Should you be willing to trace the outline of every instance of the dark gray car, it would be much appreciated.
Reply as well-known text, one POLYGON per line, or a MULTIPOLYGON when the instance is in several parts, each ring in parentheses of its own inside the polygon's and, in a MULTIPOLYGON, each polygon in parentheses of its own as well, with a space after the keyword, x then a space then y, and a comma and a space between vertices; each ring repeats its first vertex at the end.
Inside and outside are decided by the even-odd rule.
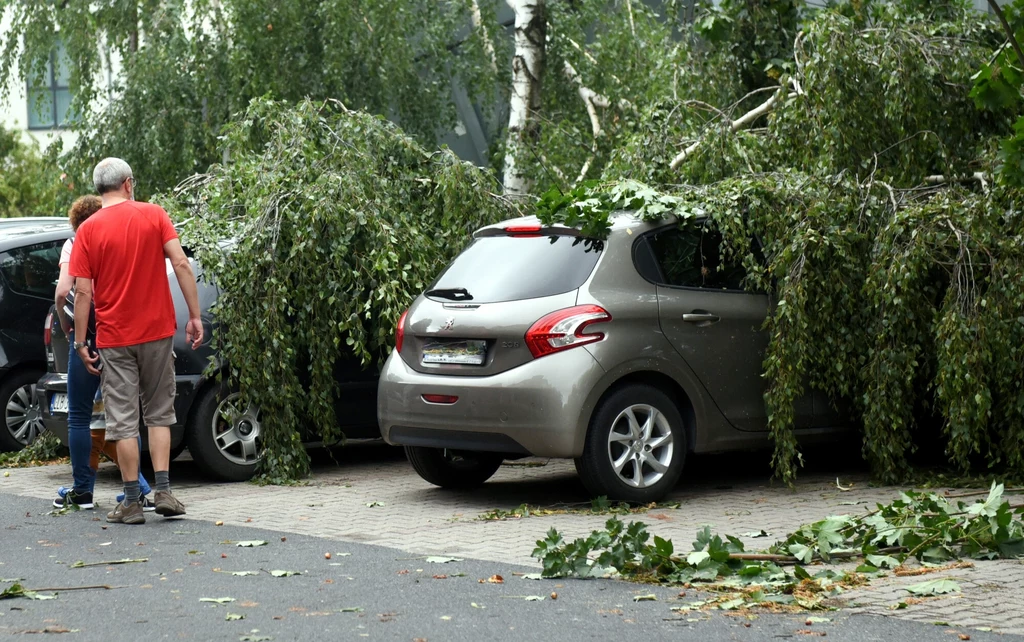
POLYGON ((40 408, 35 397, 36 382, 45 371, 47 364, 44 348, 45 316, 54 299, 55 284, 59 274, 59 257, 62 246, 73 233, 66 218, 27 217, 0 219, 0 403, 4 409, 3 423, 0 427, 0 451, 20 450, 35 439, 43 428, 40 408))
MULTIPOLYGON (((768 446, 762 363, 768 335, 761 329, 771 304, 768 296, 741 289, 742 267, 723 264, 718 234, 702 222, 681 228, 672 220, 647 224, 625 214, 616 216, 607 241, 586 240, 572 227, 542 227, 535 218, 517 219, 476 231, 473 242, 412 305, 399 323, 397 343, 382 372, 378 394, 378 416, 385 441, 405 446, 410 461, 423 478, 442 487, 465 487, 485 482, 505 458, 531 455, 572 459, 591 493, 634 502, 656 501, 671 490, 680 476, 687 454, 768 446)), ((795 404, 799 436, 829 438, 845 427, 826 399, 809 394, 795 404)))
MULTIPOLYGON (((205 277, 201 265, 190 257, 195 275, 204 330, 204 343, 194 351, 185 337, 188 309, 173 269, 167 261, 167 273, 177 320, 177 329, 174 339, 176 393, 175 402, 176 424, 170 427, 172 458, 187 448, 196 464, 209 477, 225 481, 242 481, 252 477, 263 454, 260 408, 255 403, 243 408, 238 402, 240 396, 207 369, 211 361, 221 362, 211 342, 217 327, 212 309, 219 293, 218 288, 205 277)), ((375 415, 376 365, 364 368, 356 360, 339 359, 334 369, 339 391, 335 403, 339 426, 347 438, 379 438, 375 415)), ((67 378, 68 340, 52 314, 48 319, 49 330, 47 345, 49 371, 40 379, 36 388, 38 410, 44 426, 67 444, 67 378)), ((304 442, 312 444, 318 439, 315 434, 303 434, 304 442)), ((142 430, 143 441, 147 441, 147 431, 142 430)))

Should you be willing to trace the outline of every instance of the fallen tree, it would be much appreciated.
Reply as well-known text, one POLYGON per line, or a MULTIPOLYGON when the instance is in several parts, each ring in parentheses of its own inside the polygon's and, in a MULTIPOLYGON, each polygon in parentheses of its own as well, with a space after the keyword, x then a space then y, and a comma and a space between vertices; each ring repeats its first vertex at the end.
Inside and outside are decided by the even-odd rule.
POLYGON ((228 127, 223 144, 231 150, 231 164, 214 166, 180 185, 169 202, 207 273, 222 289, 215 308, 219 328, 214 340, 220 355, 230 366, 229 378, 246 400, 255 400, 261 407, 264 453, 260 469, 263 480, 282 481, 307 476, 308 460, 300 440, 300 429, 312 426, 326 444, 341 440, 333 407, 338 387, 333 377, 335 361, 343 355, 372 365, 390 350, 395 324, 405 308, 481 226, 510 216, 492 175, 458 159, 449 151, 429 152, 384 118, 349 110, 337 102, 288 104, 259 99, 251 104, 244 118, 228 127), (226 253, 223 239, 236 239, 237 245, 226 253))
POLYGON ((645 125, 611 155, 602 181, 541 202, 540 216, 602 234, 610 210, 635 208, 643 219, 675 214, 684 226, 698 214, 707 215, 724 234, 727 262, 746 267, 748 287, 771 293, 774 305, 766 324, 770 344, 765 356, 766 402, 778 477, 791 482, 802 459, 793 432, 793 405, 809 385, 850 403, 863 431, 863 449, 880 478, 894 481, 908 474, 908 456, 921 445, 940 443, 950 462, 962 470, 993 466, 1019 474, 1024 472, 1024 259, 1023 194, 1005 181, 996 181, 998 140, 1010 133, 1015 111, 1007 107, 979 111, 970 95, 977 74, 1000 50, 1005 38, 998 24, 962 3, 945 3, 942 13, 898 2, 873 4, 860 15, 846 5, 818 12, 794 41, 793 59, 779 66, 778 84, 722 108, 691 100, 654 102, 644 107, 645 125), (705 121, 671 115, 700 109, 705 121), (751 247, 750 238, 760 239, 764 260, 751 247))

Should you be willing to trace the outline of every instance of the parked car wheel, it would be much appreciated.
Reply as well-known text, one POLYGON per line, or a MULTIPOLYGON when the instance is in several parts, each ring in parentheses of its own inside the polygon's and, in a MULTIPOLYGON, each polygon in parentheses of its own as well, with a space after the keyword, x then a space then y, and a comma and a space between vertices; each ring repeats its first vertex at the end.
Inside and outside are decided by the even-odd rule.
POLYGON ((487 481, 499 468, 504 458, 501 454, 477 452, 469 452, 435 448, 407 446, 405 450, 407 457, 414 469, 422 478, 430 483, 443 488, 458 489, 468 489, 477 487, 487 481))
POLYGON ((577 470, 589 491, 596 496, 604 495, 610 499, 638 503, 647 503, 660 500, 675 487, 683 468, 687 449, 686 428, 681 414, 672 399, 658 388, 642 384, 630 384, 614 391, 599 405, 593 416, 587 435, 583 455, 575 461, 577 470))
POLYGON ((193 459, 203 472, 212 477, 225 481, 242 481, 250 479, 255 473, 256 467, 262 456, 260 413, 259 407, 254 404, 244 407, 239 404, 240 396, 237 392, 232 392, 223 384, 216 384, 207 388, 196 403, 193 419, 187 433, 187 444, 193 459))
POLYGON ((0 387, 0 399, 4 404, 4 426, 0 433, 0 451, 19 451, 34 441, 43 429, 42 417, 38 401, 35 393, 36 383, 44 373, 40 370, 32 369, 18 372, 7 378, 0 387))

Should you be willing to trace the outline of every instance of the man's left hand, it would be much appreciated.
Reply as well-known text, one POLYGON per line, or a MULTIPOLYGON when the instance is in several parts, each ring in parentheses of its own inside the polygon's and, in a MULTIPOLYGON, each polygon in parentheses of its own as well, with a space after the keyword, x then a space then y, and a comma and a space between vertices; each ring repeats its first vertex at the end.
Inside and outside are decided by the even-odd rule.
POLYGON ((186 327, 186 340, 190 343, 193 350, 198 349, 202 342, 204 333, 201 319, 197 318, 190 318, 186 327))

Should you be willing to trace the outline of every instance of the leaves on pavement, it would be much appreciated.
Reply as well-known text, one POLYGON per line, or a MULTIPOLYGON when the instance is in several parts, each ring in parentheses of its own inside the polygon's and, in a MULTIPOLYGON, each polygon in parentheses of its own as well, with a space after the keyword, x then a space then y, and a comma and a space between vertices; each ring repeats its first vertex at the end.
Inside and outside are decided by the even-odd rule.
POLYGON ((234 597, 227 597, 213 598, 205 597, 203 598, 199 598, 199 602, 212 603, 221 605, 236 601, 234 597))
POLYGON ((955 580, 944 578, 939 578, 904 587, 909 592, 915 595, 930 596, 945 594, 962 591, 959 585, 955 580))
POLYGON ((460 558, 438 556, 429 556, 424 559, 428 563, 445 564, 443 563, 460 562, 464 560, 460 558))

